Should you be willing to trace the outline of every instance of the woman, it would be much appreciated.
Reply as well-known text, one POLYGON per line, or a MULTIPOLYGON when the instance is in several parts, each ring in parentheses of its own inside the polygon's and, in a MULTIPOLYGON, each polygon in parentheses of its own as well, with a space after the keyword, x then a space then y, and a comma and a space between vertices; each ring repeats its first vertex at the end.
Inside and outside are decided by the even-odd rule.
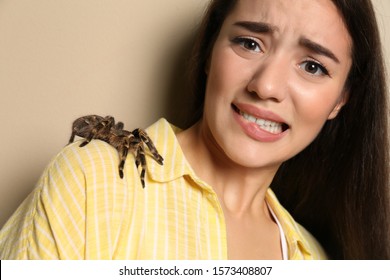
MULTIPOLYGON (((389 185, 388 136, 388 113, 383 61, 378 30, 371 1, 357 1, 334 0, 316 2, 332 2, 336 7, 351 38, 351 51, 352 65, 345 83, 346 103, 336 118, 325 122, 324 126, 315 141, 296 156, 283 163, 274 178, 271 186, 284 206, 289 210, 293 217, 313 233, 326 250, 329 257, 340 259, 389 259, 389 202, 388 189, 389 185)), ((194 49, 192 68, 193 84, 197 119, 203 114, 204 91, 206 87, 207 77, 203 70, 208 63, 209 57, 220 28, 226 16, 235 6, 238 1, 214 1, 201 27, 201 35, 194 49)), ((321 18, 322 30, 329 26, 322 22, 323 16, 313 19, 314 24, 321 18)), ((284 78, 279 74, 280 81, 284 78)))
POLYGON ((196 120, 188 129, 180 131, 161 120, 146 130, 165 161, 162 167, 147 154, 145 189, 139 179, 139 172, 132 157, 126 161, 123 180, 117 174, 118 155, 114 148, 101 141, 93 141, 84 147, 73 144, 64 149, 47 168, 36 188, 0 232, 0 258, 123 259, 255 259, 388 258, 388 170, 386 96, 383 65, 374 13, 370 2, 315 0, 256 0, 227 1, 215 0, 211 4, 202 24, 193 57, 193 85, 198 111, 196 120), (271 190, 270 186, 295 219, 281 205, 271 190))

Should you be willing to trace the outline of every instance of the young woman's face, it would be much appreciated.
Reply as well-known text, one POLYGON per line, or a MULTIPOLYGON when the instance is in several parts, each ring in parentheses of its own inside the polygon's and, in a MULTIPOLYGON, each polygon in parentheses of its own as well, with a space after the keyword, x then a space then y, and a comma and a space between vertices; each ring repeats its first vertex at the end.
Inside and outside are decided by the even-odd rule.
POLYGON ((347 98, 348 93, 344 92, 344 86, 351 64, 351 40, 349 34, 337 9, 330 0, 239 0, 231 14, 226 18, 214 46, 206 71, 208 77, 203 122, 217 146, 232 161, 245 167, 276 167, 301 151, 314 140, 327 120, 335 117, 347 98))

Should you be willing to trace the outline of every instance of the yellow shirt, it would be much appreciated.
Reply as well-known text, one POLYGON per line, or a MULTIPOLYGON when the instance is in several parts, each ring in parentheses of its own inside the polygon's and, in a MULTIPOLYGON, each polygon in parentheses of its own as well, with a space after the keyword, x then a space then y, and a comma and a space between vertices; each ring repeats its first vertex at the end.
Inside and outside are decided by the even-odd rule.
MULTIPOLYGON (((113 147, 96 139, 81 149, 78 142, 67 146, 58 154, 48 166, 33 191, 4 226, 0 233, 0 259, 227 259, 227 242, 224 216, 216 194, 211 187, 196 176, 184 156, 175 135, 175 129, 163 118, 146 130, 164 159, 162 167, 147 154, 146 188, 143 189, 139 177, 140 171, 136 169, 133 156, 129 153, 125 166, 125 177, 121 179, 118 173, 118 153, 113 147)), ((289 259, 319 259, 327 258, 320 245, 304 228, 297 224, 285 209, 280 205, 272 191, 268 190, 266 198, 269 205, 279 220, 286 237, 289 259)))

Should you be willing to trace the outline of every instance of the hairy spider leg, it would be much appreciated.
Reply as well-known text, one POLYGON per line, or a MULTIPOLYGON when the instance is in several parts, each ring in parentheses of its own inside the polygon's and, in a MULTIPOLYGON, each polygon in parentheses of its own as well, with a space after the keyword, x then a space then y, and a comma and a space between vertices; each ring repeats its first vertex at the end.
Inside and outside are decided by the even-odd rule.
POLYGON ((145 156, 144 147, 142 144, 142 142, 140 142, 136 151, 136 163, 137 169, 140 164, 142 168, 140 176, 142 187, 145 188, 145 181, 146 165, 146 161, 145 156))
POLYGON ((75 123, 74 123, 72 128, 72 132, 68 143, 72 143, 73 142, 75 137, 77 133, 77 130, 75 126, 75 123))
POLYGON ((137 139, 135 135, 131 133, 128 139, 129 139, 129 144, 133 151, 134 151, 135 163, 137 170, 139 165, 140 165, 139 152, 140 149, 143 149, 142 143, 138 137, 137 139), (133 141, 130 141, 131 140, 133 141))
POLYGON ((73 142, 76 135, 76 132, 74 128, 72 131, 72 132, 71 136, 68 142, 68 143, 72 143, 73 142))
POLYGON ((129 139, 126 138, 123 145, 119 145, 117 149, 118 149, 119 154, 119 158, 120 162, 118 167, 119 171, 120 178, 122 178, 123 180, 124 174, 123 170, 124 168, 125 163, 128 153, 128 151, 130 147, 129 143, 127 140, 129 139))
POLYGON ((140 129, 136 129, 132 132, 134 133, 135 132, 142 141, 147 145, 149 149, 152 154, 153 158, 161 165, 163 165, 163 158, 158 152, 152 141, 149 137, 146 132, 140 129))

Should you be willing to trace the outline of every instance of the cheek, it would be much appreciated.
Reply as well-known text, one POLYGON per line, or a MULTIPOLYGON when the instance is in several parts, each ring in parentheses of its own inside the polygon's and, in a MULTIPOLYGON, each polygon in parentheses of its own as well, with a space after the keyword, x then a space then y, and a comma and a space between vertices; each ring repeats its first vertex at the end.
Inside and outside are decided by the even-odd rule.
POLYGON ((218 109, 220 107, 226 103, 229 99, 229 92, 230 84, 228 83, 229 79, 228 79, 230 72, 228 67, 223 67, 223 63, 212 63, 208 72, 206 89, 205 98, 205 112, 210 112, 208 113, 214 114, 218 109))
POLYGON ((207 84, 207 90, 211 93, 217 95, 227 95, 231 92, 233 92, 242 85, 243 75, 236 69, 245 69, 239 59, 237 59, 233 51, 229 48, 221 46, 217 44, 213 53, 211 61, 209 68, 207 72, 208 79, 207 84))
POLYGON ((315 89, 311 89, 306 87, 296 91, 297 93, 293 98, 294 105, 295 111, 295 119, 308 125, 318 127, 322 127, 325 122, 327 121, 329 116, 336 106, 341 96, 341 87, 327 86, 329 87, 319 87, 315 89))

